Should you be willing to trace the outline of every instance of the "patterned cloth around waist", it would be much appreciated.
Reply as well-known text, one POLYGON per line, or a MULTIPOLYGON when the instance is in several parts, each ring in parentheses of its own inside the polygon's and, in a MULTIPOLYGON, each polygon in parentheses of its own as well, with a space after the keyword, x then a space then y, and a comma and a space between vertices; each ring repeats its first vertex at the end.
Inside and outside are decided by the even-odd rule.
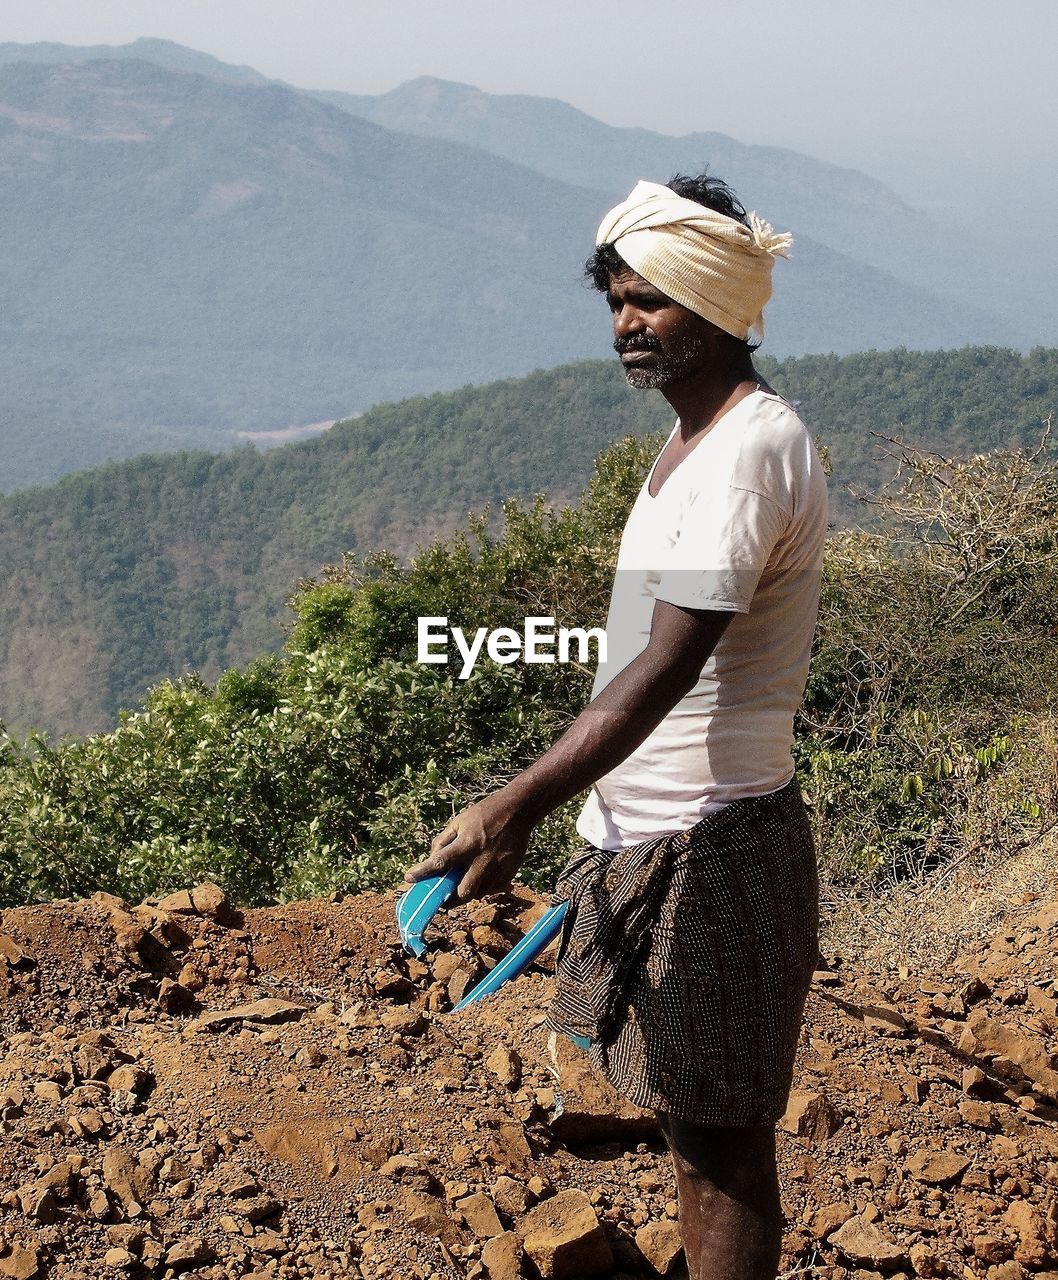
POLYGON ((804 1001, 817 956, 818 894, 814 848, 797 780, 776 792, 733 802, 686 832, 654 839, 613 854, 586 845, 570 862, 558 879, 555 898, 570 901, 558 952, 555 996, 547 1021, 549 1028, 590 1042, 589 1054, 618 1090, 639 1105, 710 1124, 761 1124, 782 1114, 789 1091, 804 1001))

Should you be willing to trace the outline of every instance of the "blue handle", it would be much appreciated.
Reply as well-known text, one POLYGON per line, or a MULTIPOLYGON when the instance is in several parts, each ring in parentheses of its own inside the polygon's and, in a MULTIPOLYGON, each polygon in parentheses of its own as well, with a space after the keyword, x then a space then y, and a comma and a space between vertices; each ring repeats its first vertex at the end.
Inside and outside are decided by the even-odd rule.
POLYGON ((563 902, 547 911, 516 945, 459 1003, 452 1012, 458 1012, 497 990, 508 980, 521 974, 554 939, 559 934, 569 903, 563 902))
POLYGON ((451 870, 444 875, 419 881, 398 900, 396 914, 398 929, 405 948, 417 957, 423 955, 427 948, 423 938, 426 929, 438 911, 455 893, 463 874, 463 868, 451 870))

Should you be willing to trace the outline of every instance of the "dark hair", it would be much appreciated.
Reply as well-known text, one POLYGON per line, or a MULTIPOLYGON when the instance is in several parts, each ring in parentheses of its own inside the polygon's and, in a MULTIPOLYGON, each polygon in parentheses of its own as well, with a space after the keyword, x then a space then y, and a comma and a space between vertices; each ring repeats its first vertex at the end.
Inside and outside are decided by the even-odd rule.
MULTIPOLYGON (((679 196, 696 202, 716 212, 748 225, 747 212, 735 193, 725 182, 704 172, 695 176, 675 174, 666 185, 679 196)), ((585 263, 584 273, 587 280, 598 292, 607 293, 611 278, 630 269, 611 243, 598 247, 585 263)), ((759 345, 746 342, 746 346, 751 352, 759 345)))

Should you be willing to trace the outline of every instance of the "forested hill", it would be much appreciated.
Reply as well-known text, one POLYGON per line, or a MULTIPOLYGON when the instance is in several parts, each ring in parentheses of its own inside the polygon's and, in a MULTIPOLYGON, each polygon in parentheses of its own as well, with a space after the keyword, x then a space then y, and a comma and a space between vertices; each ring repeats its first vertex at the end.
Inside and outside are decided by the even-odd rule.
MULTIPOLYGON (((52 488, 29 490, 0 499, 0 561, 7 569, 0 590, 0 718, 21 731, 35 725, 59 732, 86 732, 108 724, 118 706, 132 706, 157 679, 198 668, 207 679, 281 642, 285 603, 296 579, 349 550, 389 549, 401 554, 464 522, 466 512, 517 494, 569 495, 587 479, 597 452, 616 437, 669 427, 671 415, 661 396, 631 393, 614 362, 583 362, 502 382, 380 406, 316 438, 262 454, 249 447, 225 456, 198 452, 145 456, 68 477, 52 488)), ((958 453, 1036 440, 1044 418, 1058 405, 1058 350, 1038 349, 1026 356, 998 348, 968 348, 952 352, 886 352, 759 361, 763 373, 788 397, 831 451, 835 510, 844 519, 855 518, 855 505, 841 494, 848 481, 874 485, 880 476, 871 432, 890 433, 958 453)))

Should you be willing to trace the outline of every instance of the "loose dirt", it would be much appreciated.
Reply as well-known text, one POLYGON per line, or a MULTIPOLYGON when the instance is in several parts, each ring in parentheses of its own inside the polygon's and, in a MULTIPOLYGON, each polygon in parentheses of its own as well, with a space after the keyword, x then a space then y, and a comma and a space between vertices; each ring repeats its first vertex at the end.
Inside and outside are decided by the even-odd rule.
MULTIPOLYGON (((456 1016, 450 1008, 546 906, 529 890, 441 914, 422 963, 401 954, 390 893, 238 912, 209 884, 133 907, 110 895, 9 910, 0 919, 0 1278, 94 1280, 98 1277, 417 1280, 684 1276, 672 1170, 652 1117, 622 1103, 565 1040, 550 1049, 542 1023, 551 985, 547 959, 513 985, 456 1016)), ((795 1089, 780 1135, 787 1274, 826 1277, 1058 1278, 1058 897, 1025 892, 1006 906, 1000 930, 934 974, 882 973, 831 954, 810 995, 795 1089)))

